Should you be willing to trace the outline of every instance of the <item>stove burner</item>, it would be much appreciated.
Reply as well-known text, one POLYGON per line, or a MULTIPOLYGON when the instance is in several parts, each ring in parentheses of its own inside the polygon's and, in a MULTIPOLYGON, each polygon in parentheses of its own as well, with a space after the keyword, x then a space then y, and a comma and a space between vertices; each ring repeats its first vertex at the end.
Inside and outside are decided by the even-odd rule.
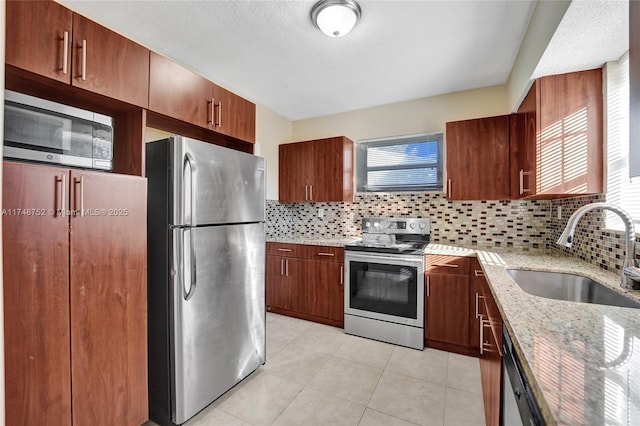
POLYGON ((363 239, 353 243, 345 245, 345 250, 383 253, 404 254, 421 254, 429 242, 430 223, 429 219, 398 218, 366 218, 362 220, 363 232, 363 239))

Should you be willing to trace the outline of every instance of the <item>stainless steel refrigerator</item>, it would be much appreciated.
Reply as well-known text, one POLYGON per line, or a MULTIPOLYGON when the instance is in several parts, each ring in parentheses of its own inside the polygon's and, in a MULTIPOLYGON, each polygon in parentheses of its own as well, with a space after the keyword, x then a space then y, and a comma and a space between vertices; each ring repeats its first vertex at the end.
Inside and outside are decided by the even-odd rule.
POLYGON ((146 173, 148 181, 148 292, 149 388, 150 419, 162 425, 182 424, 256 369, 265 362, 265 167, 263 158, 226 148, 178 136, 146 144, 146 173))

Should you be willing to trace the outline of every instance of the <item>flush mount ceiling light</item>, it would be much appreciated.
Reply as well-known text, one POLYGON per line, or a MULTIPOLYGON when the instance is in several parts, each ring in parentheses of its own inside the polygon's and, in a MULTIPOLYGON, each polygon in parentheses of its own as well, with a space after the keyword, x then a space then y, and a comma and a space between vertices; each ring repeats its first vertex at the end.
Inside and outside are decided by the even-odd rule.
POLYGON ((325 34, 331 37, 342 37, 352 30, 361 16, 361 7, 353 0, 321 0, 313 6, 311 13, 311 17, 314 24, 325 34))

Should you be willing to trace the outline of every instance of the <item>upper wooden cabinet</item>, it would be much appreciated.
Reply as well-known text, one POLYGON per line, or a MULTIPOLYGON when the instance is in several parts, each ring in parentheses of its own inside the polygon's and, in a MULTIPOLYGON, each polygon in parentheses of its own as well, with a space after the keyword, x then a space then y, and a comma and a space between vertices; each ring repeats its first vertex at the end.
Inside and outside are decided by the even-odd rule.
POLYGON ((510 116, 502 116, 451 122, 446 123, 446 148, 447 196, 448 200, 500 200, 509 198, 510 116))
POLYGON ((7 21, 6 44, 6 63, 13 66, 111 98, 146 108, 148 104, 148 84, 149 50, 75 13, 52 1, 19 1, 9 0, 6 5, 7 21))
POLYGON ((158 54, 151 52, 150 57, 149 86, 149 109, 160 114, 186 122, 236 138, 249 142, 255 142, 255 104, 254 104, 215 84, 196 73, 158 54))
POLYGON ((53 1, 24 1, 8 0, 6 4, 6 19, 7 23, 5 61, 6 63, 37 74, 66 83, 71 83, 72 15, 72 11, 53 1))
POLYGON ((353 201, 353 142, 347 137, 337 137, 279 145, 279 202, 318 202, 353 201))
POLYGON ((591 70, 558 75, 547 76, 536 80, 520 106, 518 112, 524 126, 522 136, 513 147, 512 168, 512 197, 551 198, 555 196, 602 193, 603 189, 603 124, 602 69, 591 70))
POLYGON ((73 14, 73 22, 72 85, 115 99, 146 108, 148 104, 149 82, 149 50, 138 44, 124 37, 77 14, 73 14))
POLYGON ((209 127, 213 120, 214 113, 211 103, 213 96, 213 84, 205 78, 158 54, 150 52, 149 99, 149 109, 158 113, 197 125, 201 127, 209 127))

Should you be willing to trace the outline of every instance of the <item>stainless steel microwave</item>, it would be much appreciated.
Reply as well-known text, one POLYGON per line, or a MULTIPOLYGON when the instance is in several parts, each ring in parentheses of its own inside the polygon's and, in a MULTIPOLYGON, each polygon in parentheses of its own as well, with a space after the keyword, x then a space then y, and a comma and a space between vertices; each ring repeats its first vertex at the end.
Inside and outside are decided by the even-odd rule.
POLYGON ((113 146, 113 118, 108 116, 35 97, 7 90, 5 94, 4 125, 4 158, 50 163, 91 169, 112 170, 113 146))

